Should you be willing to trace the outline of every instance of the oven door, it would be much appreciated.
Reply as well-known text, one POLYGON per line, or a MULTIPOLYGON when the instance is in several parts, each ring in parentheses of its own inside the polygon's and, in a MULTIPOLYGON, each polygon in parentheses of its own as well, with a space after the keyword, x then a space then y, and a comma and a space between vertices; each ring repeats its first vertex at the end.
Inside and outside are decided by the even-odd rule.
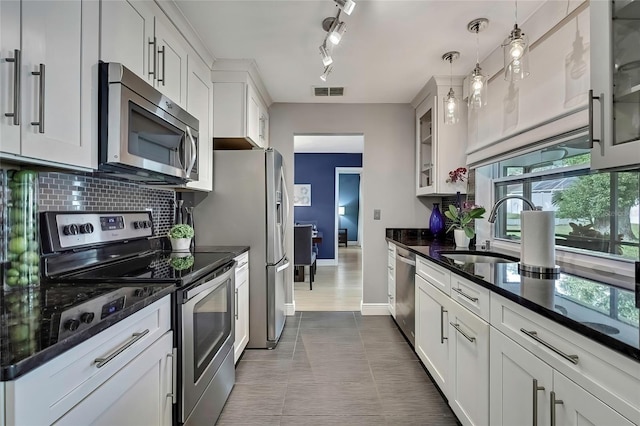
POLYGON ((182 417, 181 421, 185 422, 191 413, 222 363, 226 354, 233 348, 234 330, 234 307, 233 302, 235 285, 234 280, 235 268, 232 267, 224 273, 209 280, 205 280, 186 291, 186 296, 181 308, 182 330, 182 417))

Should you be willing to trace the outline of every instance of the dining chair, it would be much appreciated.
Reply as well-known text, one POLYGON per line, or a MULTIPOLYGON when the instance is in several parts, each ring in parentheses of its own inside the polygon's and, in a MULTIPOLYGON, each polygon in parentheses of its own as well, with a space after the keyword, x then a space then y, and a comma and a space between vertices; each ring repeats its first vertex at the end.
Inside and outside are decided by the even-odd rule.
POLYGON ((313 226, 310 224, 306 225, 296 225, 294 228, 294 267, 300 267, 309 266, 310 272, 310 290, 312 290, 313 281, 315 272, 316 262, 316 254, 313 248, 312 236, 313 226))

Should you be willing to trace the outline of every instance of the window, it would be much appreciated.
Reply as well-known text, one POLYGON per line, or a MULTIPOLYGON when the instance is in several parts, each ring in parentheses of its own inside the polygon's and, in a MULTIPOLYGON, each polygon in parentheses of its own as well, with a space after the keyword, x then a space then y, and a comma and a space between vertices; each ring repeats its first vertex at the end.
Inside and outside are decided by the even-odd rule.
MULTIPOLYGON (((525 197, 544 210, 554 210, 556 219, 555 233, 556 245, 564 249, 619 259, 640 260, 640 206, 640 170, 613 172, 593 172, 589 168, 591 154, 585 137, 497 162, 491 165, 495 188, 496 199, 509 195, 517 195, 525 197)), ((511 198, 499 209, 495 227, 495 238, 519 241, 520 237, 520 212, 524 206, 521 200, 511 198)))

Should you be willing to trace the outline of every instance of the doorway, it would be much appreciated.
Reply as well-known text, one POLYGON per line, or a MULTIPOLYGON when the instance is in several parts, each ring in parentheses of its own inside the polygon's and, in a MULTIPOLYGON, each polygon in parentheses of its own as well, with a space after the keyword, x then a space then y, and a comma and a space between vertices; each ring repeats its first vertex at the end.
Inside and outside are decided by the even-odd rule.
POLYGON ((362 232, 360 174, 362 169, 363 135, 294 135, 294 185, 310 196, 294 206, 294 224, 313 224, 321 237, 317 245, 317 258, 312 291, 310 287, 310 274, 308 268, 305 272, 303 281, 294 281, 294 298, 296 311, 359 311, 362 298, 362 232), (344 197, 345 215, 339 215, 340 186, 340 176, 353 180, 341 186, 350 188, 349 195, 344 197), (340 244, 339 229, 347 227, 346 235, 351 242, 340 244), (353 188, 356 192, 354 197, 353 188))

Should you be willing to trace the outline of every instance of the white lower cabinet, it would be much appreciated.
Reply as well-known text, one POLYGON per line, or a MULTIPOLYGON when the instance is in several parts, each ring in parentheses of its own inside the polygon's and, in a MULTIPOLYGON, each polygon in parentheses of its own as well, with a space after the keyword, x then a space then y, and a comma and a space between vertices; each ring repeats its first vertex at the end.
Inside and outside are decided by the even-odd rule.
POLYGON ((416 295, 415 313, 416 323, 415 349, 419 357, 430 372, 433 379, 444 393, 448 393, 449 361, 449 333, 448 320, 451 301, 448 296, 421 277, 416 275, 415 281, 416 295))
POLYGON ((59 425, 78 425, 82 424, 101 425, 172 425, 172 397, 174 393, 172 379, 172 332, 168 332, 132 361, 92 392, 80 403, 73 408, 54 424, 59 425))
POLYGON ((389 312, 394 319, 396 318, 396 292, 395 273, 396 251, 396 246, 390 242, 388 245, 388 266, 387 264, 388 277, 387 281, 388 285, 388 300, 389 312))
POLYGON ((176 370, 171 327, 171 297, 166 296, 49 361, 45 364, 12 381, 3 382, 5 396, 0 402, 0 425, 4 421, 7 426, 22 425, 155 425, 172 425, 172 411, 177 383, 174 379, 176 370))
POLYGON ((237 263, 235 277, 235 330, 234 353, 234 362, 237 363, 241 355, 246 347, 249 340, 249 252, 245 252, 235 258, 237 263))
POLYGON ((448 394, 449 404, 463 425, 489 425, 489 324, 457 303, 452 301, 449 307, 449 380, 448 394))

